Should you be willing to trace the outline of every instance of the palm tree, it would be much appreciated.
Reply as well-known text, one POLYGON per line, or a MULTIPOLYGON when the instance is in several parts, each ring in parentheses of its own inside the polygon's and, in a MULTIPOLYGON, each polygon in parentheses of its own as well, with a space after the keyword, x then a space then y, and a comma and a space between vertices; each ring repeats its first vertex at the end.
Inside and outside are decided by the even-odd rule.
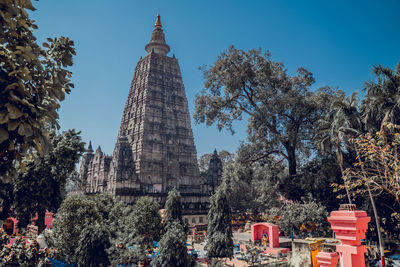
MULTIPOLYGON (((337 158, 343 177, 343 149, 347 147, 349 138, 359 135, 362 131, 363 127, 360 114, 357 107, 359 102, 358 97, 358 93, 354 92, 350 97, 346 97, 343 93, 336 98, 332 103, 330 107, 330 110, 324 119, 320 120, 318 129, 319 137, 318 146, 323 151, 333 147, 336 151, 337 158)), ((352 203, 347 184, 345 182, 345 187, 348 200, 351 205, 352 203)))
POLYGON ((363 90, 366 91, 366 95, 360 106, 360 110, 362 114, 362 118, 367 130, 373 133, 378 132, 385 117, 386 117, 388 123, 400 124, 400 60, 395 71, 388 67, 384 67, 380 65, 373 67, 373 73, 376 77, 376 81, 366 82, 363 90))
MULTIPOLYGON (((367 118, 358 111, 358 93, 354 92, 348 99, 344 94, 341 95, 331 103, 330 111, 327 115, 324 121, 320 123, 321 126, 319 130, 323 137, 319 143, 320 146, 323 150, 327 144, 335 146, 338 161, 343 178, 343 158, 342 147, 346 147, 350 138, 358 136, 364 132, 364 124, 362 118, 367 118)), ((376 219, 378 237, 382 261, 384 267, 384 260, 383 247, 379 222, 375 203, 368 183, 367 185, 367 189, 373 208, 374 215, 376 219)), ((400 101, 399 106, 395 107, 397 105, 392 105, 392 109, 387 109, 383 116, 382 121, 386 121, 389 113, 394 114, 400 110, 400 101)), ((346 194, 350 204, 352 203, 347 184, 345 181, 346 194)), ((368 110, 373 114, 377 115, 380 114, 375 111, 376 106, 368 110)), ((383 102, 379 102, 381 106, 385 106, 383 102)), ((380 97, 378 101, 383 101, 380 97)), ((399 70, 397 73, 400 74, 399 70)))
MULTIPOLYGON (((362 114, 363 123, 368 131, 374 133, 380 130, 384 130, 384 124, 389 123, 400 124, 400 62, 399 60, 395 71, 388 67, 384 67, 380 65, 373 67, 373 74, 378 78, 374 81, 365 83, 364 89, 367 93, 360 106, 360 110, 362 114)), ((374 201, 368 183, 367 187, 373 208, 377 227, 378 229, 378 235, 380 246, 380 250, 383 267, 384 265, 384 255, 379 223, 379 218, 377 217, 377 213, 374 201)))

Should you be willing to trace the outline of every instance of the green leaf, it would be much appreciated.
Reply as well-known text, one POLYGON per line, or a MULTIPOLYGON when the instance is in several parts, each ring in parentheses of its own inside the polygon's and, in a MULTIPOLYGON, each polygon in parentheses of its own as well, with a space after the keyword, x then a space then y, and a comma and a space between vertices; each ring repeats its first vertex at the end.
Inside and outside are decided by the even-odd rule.
POLYGON ((0 143, 5 142, 3 141, 8 140, 9 136, 8 131, 4 130, 6 129, 0 128, 0 143))
POLYGON ((8 116, 8 112, 4 110, 5 111, 1 111, 0 114, 0 124, 4 124, 5 123, 9 120, 8 116))
POLYGON ((32 128, 29 124, 24 124, 25 136, 28 137, 32 136, 33 133, 32 128))
POLYGON ((9 118, 12 119, 16 119, 22 116, 23 114, 16 106, 10 103, 8 103, 4 105, 6 106, 9 113, 9 118))
POLYGON ((22 136, 25 136, 25 129, 24 124, 20 124, 18 128, 18 134, 22 136))
POLYGON ((8 131, 14 131, 18 126, 20 122, 19 120, 13 120, 9 122, 7 126, 8 126, 8 131))

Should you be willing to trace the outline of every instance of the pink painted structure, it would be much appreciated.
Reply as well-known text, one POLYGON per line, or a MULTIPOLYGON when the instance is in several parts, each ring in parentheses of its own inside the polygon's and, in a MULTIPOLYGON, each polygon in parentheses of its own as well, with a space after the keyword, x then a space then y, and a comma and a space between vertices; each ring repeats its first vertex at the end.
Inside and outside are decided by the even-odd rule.
POLYGON ((8 235, 14 235, 18 234, 18 227, 17 229, 16 225, 18 221, 18 220, 12 217, 8 218, 4 221, 2 226, 1 226, 5 231, 8 235))
POLYGON ((267 223, 258 223, 251 225, 251 240, 253 243, 257 240, 262 240, 263 236, 266 233, 268 235, 269 247, 275 248, 279 247, 279 233, 278 226, 273 224, 267 223))
POLYGON ((317 256, 316 256, 320 267, 336 267, 339 259, 339 255, 335 252, 319 252, 317 256))
MULTIPOLYGON (((18 230, 17 225, 18 221, 17 219, 13 217, 9 217, 4 221, 3 225, 0 225, 0 227, 3 227, 9 235, 16 235, 18 234, 18 230)), ((53 213, 51 212, 46 212, 45 215, 45 224, 47 229, 52 229, 53 227, 53 213)), ((37 214, 32 220, 32 225, 35 225, 34 221, 37 219, 37 214)))
MULTIPOLYGON (((365 211, 353 210, 340 210, 336 211, 332 211, 330 216, 328 219, 335 234, 337 239, 340 239, 341 244, 336 246, 336 249, 340 256, 341 262, 341 267, 349 267, 353 266, 358 267, 365 267, 365 258, 366 246, 361 245, 361 239, 365 239, 365 233, 368 227, 368 223, 370 220, 365 211)), ((320 252, 317 257, 319 259, 320 252)))
POLYGON ((273 224, 267 223, 258 223, 251 225, 251 240, 253 244, 257 240, 261 241, 263 237, 264 233, 268 235, 268 239, 269 245, 264 252, 265 253, 275 254, 275 256, 278 252, 282 253, 286 253, 291 250, 288 248, 279 248, 279 231, 278 226, 273 224))

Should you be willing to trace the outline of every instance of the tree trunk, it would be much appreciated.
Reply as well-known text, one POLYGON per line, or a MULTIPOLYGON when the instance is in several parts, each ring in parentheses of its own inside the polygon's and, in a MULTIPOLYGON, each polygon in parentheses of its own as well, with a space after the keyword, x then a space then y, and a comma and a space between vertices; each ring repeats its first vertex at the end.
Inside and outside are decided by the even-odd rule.
POLYGON ((350 205, 351 203, 352 205, 352 201, 350 195, 350 194, 347 183, 343 178, 344 169, 343 166, 343 155, 341 149, 340 144, 337 144, 337 158, 340 168, 342 178, 344 181, 345 188, 347 196, 350 205))
POLYGON ((382 235, 380 229, 380 224, 378 215, 374 199, 371 192, 368 180, 367 180, 367 176, 364 169, 363 165, 361 164, 361 160, 359 151, 356 149, 357 154, 362 172, 363 177, 365 181, 367 181, 366 184, 368 192, 371 202, 373 209, 375 219, 376 223, 378 238, 380 250, 381 260, 381 265, 384 266, 385 266, 384 248, 383 249, 382 235))
POLYGON ((382 266, 385 266, 384 251, 383 243, 382 240, 382 236, 380 228, 380 223, 376 208, 374 199, 371 192, 368 181, 366 184, 373 209, 375 219, 377 230, 379 245, 380 249, 381 261, 382 266))
POLYGON ((291 177, 297 175, 297 165, 296 160, 295 149, 294 147, 290 145, 286 145, 285 147, 287 152, 287 158, 289 170, 289 174, 291 177))

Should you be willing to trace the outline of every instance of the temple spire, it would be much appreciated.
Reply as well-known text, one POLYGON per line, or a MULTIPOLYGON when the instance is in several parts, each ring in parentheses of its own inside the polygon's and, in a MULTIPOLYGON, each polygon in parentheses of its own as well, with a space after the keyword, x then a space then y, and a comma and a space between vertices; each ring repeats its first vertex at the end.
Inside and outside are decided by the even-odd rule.
POLYGON ((217 150, 215 148, 213 155, 214 153, 214 156, 218 156, 217 150))
POLYGON ((91 141, 89 141, 89 143, 88 147, 85 152, 88 153, 92 153, 93 152, 92 145, 91 141))
POLYGON ((154 29, 153 30, 150 41, 145 47, 145 49, 149 54, 153 51, 158 54, 165 55, 170 51, 170 47, 166 44, 161 22, 160 16, 158 13, 154 29))
POLYGON ((158 14, 157 17, 155 25, 155 27, 159 27, 162 28, 161 19, 160 18, 160 14, 158 14))

